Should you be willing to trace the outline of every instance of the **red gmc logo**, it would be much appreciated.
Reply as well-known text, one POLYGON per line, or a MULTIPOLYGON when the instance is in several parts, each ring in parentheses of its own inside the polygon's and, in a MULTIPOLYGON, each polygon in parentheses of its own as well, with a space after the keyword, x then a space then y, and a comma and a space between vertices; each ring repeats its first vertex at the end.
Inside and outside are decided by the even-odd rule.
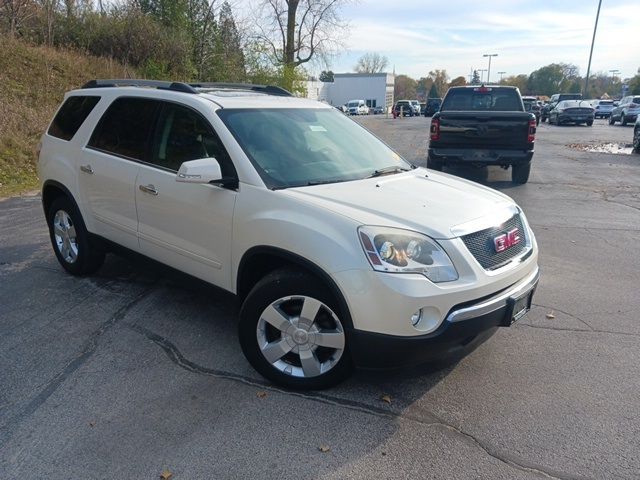
POLYGON ((496 253, 502 252, 510 248, 519 243, 520 243, 521 239, 518 227, 511 230, 494 238, 494 244, 496 253))

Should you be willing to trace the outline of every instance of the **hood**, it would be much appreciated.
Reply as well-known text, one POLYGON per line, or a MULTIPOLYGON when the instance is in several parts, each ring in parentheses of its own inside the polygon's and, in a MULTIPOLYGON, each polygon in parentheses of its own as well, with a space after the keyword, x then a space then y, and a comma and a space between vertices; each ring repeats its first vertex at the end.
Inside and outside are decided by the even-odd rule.
POLYGON ((444 239, 456 237, 451 229, 471 222, 482 225, 482 219, 486 217, 488 223, 503 211, 513 210, 514 203, 509 197, 487 187, 448 175, 419 168, 410 172, 362 180, 315 186, 291 188, 281 191, 300 200, 312 203, 350 218, 363 225, 377 225, 404 228, 424 233, 435 239, 444 239))

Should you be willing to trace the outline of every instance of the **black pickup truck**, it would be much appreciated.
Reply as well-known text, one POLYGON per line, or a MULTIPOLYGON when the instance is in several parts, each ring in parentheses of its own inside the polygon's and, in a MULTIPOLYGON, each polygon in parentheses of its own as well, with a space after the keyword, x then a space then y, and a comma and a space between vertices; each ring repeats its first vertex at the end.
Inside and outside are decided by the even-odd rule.
POLYGON ((512 182, 522 185, 528 181, 533 154, 536 129, 536 120, 534 114, 525 112, 519 90, 514 86, 476 86, 454 87, 449 89, 438 112, 433 116, 431 123, 427 167, 432 169, 439 170, 448 165, 462 164, 479 166, 498 165, 504 168, 512 167, 512 182))

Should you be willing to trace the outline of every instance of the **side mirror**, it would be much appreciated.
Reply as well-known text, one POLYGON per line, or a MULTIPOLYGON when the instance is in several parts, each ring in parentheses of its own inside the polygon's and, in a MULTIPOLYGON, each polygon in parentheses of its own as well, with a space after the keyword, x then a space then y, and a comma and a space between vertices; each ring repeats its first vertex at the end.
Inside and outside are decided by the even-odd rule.
POLYGON ((182 163, 176 176, 176 181, 178 182, 189 183, 206 184, 223 180, 220 166, 218 162, 215 158, 204 158, 206 159, 201 159, 189 161, 182 163))

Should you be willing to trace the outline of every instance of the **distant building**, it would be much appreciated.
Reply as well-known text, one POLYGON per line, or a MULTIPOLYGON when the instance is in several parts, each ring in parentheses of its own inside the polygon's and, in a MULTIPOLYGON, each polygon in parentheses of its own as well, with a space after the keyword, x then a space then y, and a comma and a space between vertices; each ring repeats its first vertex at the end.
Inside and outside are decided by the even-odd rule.
POLYGON ((394 97, 395 76, 390 73, 365 74, 351 73, 334 74, 334 82, 324 82, 312 81, 306 82, 307 98, 326 102, 334 106, 345 105, 349 100, 360 99, 365 100, 367 106, 372 108, 380 106, 389 107, 393 105, 394 97))

